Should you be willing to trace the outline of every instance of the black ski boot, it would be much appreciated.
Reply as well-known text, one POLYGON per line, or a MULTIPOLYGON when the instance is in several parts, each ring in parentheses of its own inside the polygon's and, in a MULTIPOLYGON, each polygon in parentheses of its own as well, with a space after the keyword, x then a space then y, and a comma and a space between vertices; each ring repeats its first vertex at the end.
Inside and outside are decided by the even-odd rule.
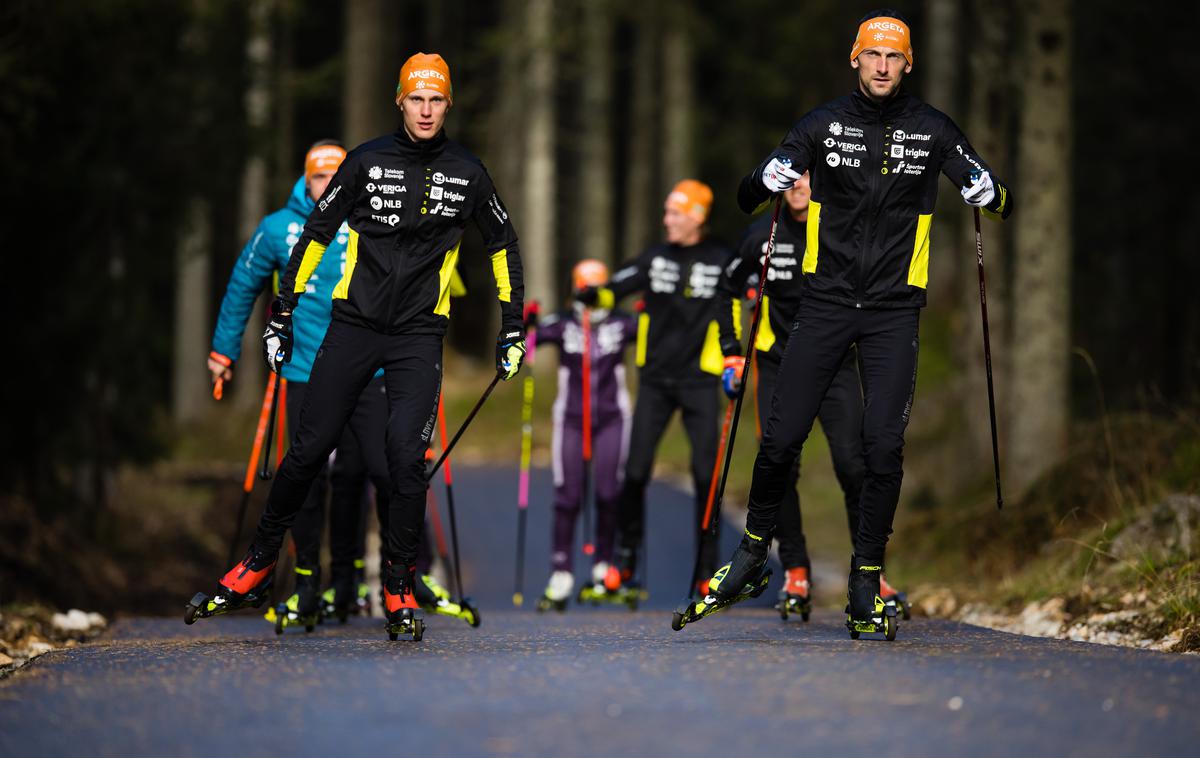
POLYGON ((415 569, 413 565, 405 567, 389 562, 384 577, 383 590, 386 619, 386 630, 390 640, 395 641, 402 634, 410 636, 415 641, 419 641, 423 638, 424 624, 414 592, 416 582, 415 569))
POLYGON ((675 612, 672 619, 672 629, 679 632, 687 623, 692 623, 747 599, 760 596, 767 586, 772 572, 765 566, 769 555, 770 535, 761 537, 746 531, 730 562, 719 569, 709 581, 706 594, 698 601, 688 598, 675 612))
POLYGON ((283 634, 285 629, 297 626, 303 626, 305 631, 311 633, 321 620, 320 573, 319 567, 306 567, 296 566, 295 571, 295 593, 285 601, 279 603, 272 611, 267 613, 267 618, 274 621, 276 634, 283 634))
POLYGON ((448 590, 437 581, 435 577, 430 574, 418 575, 414 588, 414 594, 418 604, 423 610, 441 615, 462 619, 472 627, 479 627, 481 620, 478 609, 474 606, 469 598, 461 598, 456 601, 448 590))
POLYGON ((358 613, 357 600, 357 590, 353 568, 348 566, 336 565, 331 568, 331 586, 322 594, 322 618, 327 619, 336 618, 340 624, 346 624, 350 613, 358 613))
POLYGON ((243 559, 226 573, 219 583, 218 591, 211 597, 201 592, 196 594, 186 606, 184 619, 186 624, 193 624, 197 618, 205 618, 226 613, 244 607, 260 608, 267 600, 269 589, 272 583, 277 554, 261 551, 252 545, 243 559))
POLYGON ((858 639, 862 633, 882 633, 887 641, 895 640, 898 625, 896 607, 885 603, 880 596, 880 577, 882 570, 882 563, 865 561, 853 555, 848 582, 847 628, 852 639, 858 639))

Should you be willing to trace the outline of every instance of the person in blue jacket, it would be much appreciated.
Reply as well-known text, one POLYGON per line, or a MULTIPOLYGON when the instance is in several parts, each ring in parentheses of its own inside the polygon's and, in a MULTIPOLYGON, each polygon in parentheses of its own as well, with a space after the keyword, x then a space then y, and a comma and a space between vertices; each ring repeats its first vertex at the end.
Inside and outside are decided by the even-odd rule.
MULTIPOLYGON (((242 336, 257 297, 270 280, 286 270, 292 248, 300 237, 307 217, 347 153, 335 140, 315 142, 306 155, 304 176, 297 180, 286 206, 264 217, 236 261, 219 313, 208 362, 213 381, 230 381, 241 350, 242 336)), ((297 430, 312 365, 331 320, 333 288, 342 277, 346 263, 347 225, 342 224, 321 262, 307 282, 306 293, 292 316, 297 339, 291 362, 285 365, 281 375, 287 380, 286 415, 288 430, 297 430)), ((356 586, 356 571, 361 573, 362 557, 361 535, 363 476, 338 476, 336 471, 332 478, 331 577, 335 610, 342 618, 362 594, 356 586)), ((381 370, 363 390, 343 437, 348 440, 334 454, 338 470, 367 472, 375 486, 377 498, 386 498, 391 489, 383 443, 388 410, 381 370)), ((292 528, 296 548, 296 592, 286 603, 298 620, 314 620, 320 605, 320 546, 323 529, 325 487, 319 482, 311 491, 292 528)))

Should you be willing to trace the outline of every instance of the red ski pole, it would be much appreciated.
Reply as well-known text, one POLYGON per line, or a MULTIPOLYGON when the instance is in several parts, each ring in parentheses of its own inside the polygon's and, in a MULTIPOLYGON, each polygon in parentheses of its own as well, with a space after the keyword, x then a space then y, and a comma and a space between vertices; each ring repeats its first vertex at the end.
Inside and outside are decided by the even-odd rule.
POLYGON ((243 483, 243 493, 238 510, 234 531, 229 550, 228 564, 232 565, 236 557, 236 553, 246 509, 254 486, 255 474, 263 444, 267 436, 268 421, 275 404, 276 376, 272 371, 268 378, 250 456, 243 483))
POLYGON ((591 361, 591 328, 590 309, 586 307, 582 309, 581 326, 583 335, 582 350, 582 382, 583 386, 582 401, 582 443, 584 479, 582 511, 583 529, 583 554, 590 556, 594 554, 591 525, 592 501, 594 497, 592 475, 592 414, 591 410, 592 390, 591 361))

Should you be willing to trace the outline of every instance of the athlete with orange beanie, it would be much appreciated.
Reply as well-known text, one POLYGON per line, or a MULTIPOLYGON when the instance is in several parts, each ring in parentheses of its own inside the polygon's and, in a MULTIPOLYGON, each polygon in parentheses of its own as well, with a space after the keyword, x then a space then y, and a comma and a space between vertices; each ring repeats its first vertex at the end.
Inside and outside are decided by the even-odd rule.
MULTIPOLYGON (((624 584, 636 587, 637 552, 644 535, 645 494, 659 441, 675 411, 679 409, 691 446, 691 466, 696 508, 693 532, 699 534, 717 450, 720 378, 724 367, 719 339, 717 283, 734 253, 724 244, 709 238, 705 226, 713 201, 713 191, 703 183, 689 178, 676 184, 665 200, 663 222, 666 241, 651 246, 634 261, 617 271, 606 286, 581 290, 577 296, 584 302, 606 308, 636 291, 644 294, 645 309, 639 316, 636 362, 639 367, 638 395, 634 411, 629 452, 619 510, 620 544, 616 558, 624 584)), ((702 568, 710 572, 715 568, 717 539, 704 540, 702 568)))
MULTIPOLYGON (((574 587, 573 561, 576 524, 587 486, 584 433, 590 434, 591 478, 595 499, 595 540, 590 583, 580 593, 581 599, 600 601, 611 596, 604 584, 611 566, 617 523, 617 506, 629 438, 631 406, 625 380, 624 350, 636 340, 636 321, 632 315, 619 310, 586 306, 576 298, 570 308, 544 318, 537 326, 538 343, 555 345, 559 352, 556 398, 553 407, 552 461, 555 489, 550 581, 537 607, 563 611, 574 587), (592 387, 585 402, 585 376, 592 387)), ((588 259, 579 262, 572 271, 572 284, 576 291, 605 284, 609 278, 608 266, 598 260, 588 259)))
POLYGON ((710 581, 710 594, 675 615, 674 629, 737 601, 762 575, 791 472, 828 391, 852 347, 856 349, 864 393, 862 438, 865 467, 848 582, 847 626, 852 639, 871 632, 895 639, 898 610, 882 600, 881 573, 902 483, 904 435, 915 393, 920 312, 926 301, 932 219, 940 172, 952 181, 967 204, 992 217, 1005 218, 1012 212, 1013 198, 949 117, 904 91, 901 85, 914 60, 910 26, 898 13, 881 9, 861 18, 848 62, 857 76, 853 93, 811 110, 797 122, 775 150, 739 184, 738 205, 749 214, 769 205, 774 195, 788 190, 808 171, 812 190, 806 226, 806 245, 801 267, 805 288, 791 330, 753 472, 745 534, 727 566, 710 581))
POLYGON ((397 130, 351 150, 308 217, 284 275, 263 340, 265 357, 271 370, 281 372, 293 356, 293 314, 343 221, 349 226, 345 270, 333 291, 332 321, 314 361, 309 388, 290 449, 279 468, 253 541, 244 558, 223 577, 213 598, 200 594, 189 606, 185 621, 242 606, 268 582, 285 534, 353 410, 355 400, 377 370, 383 368, 388 408, 385 451, 391 480, 387 531, 384 541, 388 564, 383 584, 388 636, 421 639, 425 628, 414 595, 416 555, 423 527, 427 484, 424 457, 434 425, 442 375, 442 345, 449 319, 451 279, 468 219, 479 229, 496 283, 502 324, 495 349, 498 376, 510 380, 519 370, 524 355, 523 278, 516 232, 482 162, 442 131, 453 99, 449 66, 439 55, 418 53, 402 66, 394 98, 403 119, 397 130))

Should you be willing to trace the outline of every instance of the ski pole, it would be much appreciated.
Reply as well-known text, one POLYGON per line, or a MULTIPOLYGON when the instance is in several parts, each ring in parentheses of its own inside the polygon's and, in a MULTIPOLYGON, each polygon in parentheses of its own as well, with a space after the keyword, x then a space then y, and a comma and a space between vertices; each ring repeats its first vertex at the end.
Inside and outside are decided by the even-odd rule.
POLYGON ((513 598, 513 605, 519 607, 523 604, 523 584, 526 528, 532 444, 532 421, 535 381, 532 370, 536 344, 536 329, 530 328, 527 337, 527 359, 531 369, 524 378, 522 413, 520 470, 518 488, 518 518, 516 560, 516 569, 513 598))
POLYGON ((271 479, 273 474, 270 463, 272 442, 278 414, 279 396, 283 382, 282 377, 278 377, 278 381, 269 380, 272 387, 270 411, 264 446, 262 461, 262 467, 259 474, 259 478, 265 481, 271 479))
POLYGON ((731 423, 735 402, 731 399, 727 405, 722 428, 717 455, 714 462, 705 509, 697 537, 698 541, 695 562, 688 591, 689 595, 693 592, 699 581, 701 557, 703 550, 702 542, 706 537, 712 515, 714 501, 721 466, 724 456, 726 442, 731 423))
POLYGON ((974 211, 974 218, 977 252, 977 257, 983 336, 992 444, 997 503, 998 510, 1003 508, 1001 485, 1001 474, 998 447, 997 427, 988 316, 987 312, 983 246, 981 228, 981 211, 976 207, 974 211))
POLYGON ((213 399, 219 401, 223 398, 223 393, 224 379, 219 377, 214 382, 212 394, 213 399))
POLYGON ((237 546, 240 539, 240 534, 246 510, 254 485, 254 479, 259 457, 267 431, 268 417, 274 404, 274 395, 277 377, 274 373, 270 373, 264 395, 250 456, 243 483, 243 493, 238 510, 234 531, 229 550, 228 564, 232 564, 236 557, 237 546))
MULTIPOLYGON (((428 473, 426 481, 430 481, 446 459, 449 454, 482 407, 501 378, 502 374, 497 372, 480 398, 470 412, 448 444, 443 446, 443 450, 440 456, 428 473)), ((439 406, 441 402, 441 396, 439 392, 439 406)))
POLYGON ((287 395, 288 381, 281 376, 279 380, 277 404, 285 409, 283 416, 279 417, 276 427, 276 451, 275 468, 278 469, 282 462, 284 456, 288 433, 286 412, 287 404, 287 395))
POLYGON ((452 482, 452 470, 448 456, 449 450, 446 443, 446 427, 444 410, 443 395, 439 393, 437 413, 438 417, 439 435, 443 450, 442 458, 445 464, 443 472, 446 491, 448 515, 450 526, 453 570, 458 599, 461 604, 465 596, 463 590, 459 548, 457 536, 456 519, 452 482))
MULTIPOLYGON (((719 520, 723 498, 735 444, 736 433, 745 394, 746 385, 751 377, 753 362, 747 362, 744 366, 743 375, 735 401, 732 421, 729 429, 728 440, 725 446, 723 467, 719 485, 714 500, 713 514, 708 526, 708 532, 713 532, 719 520)), ((747 354, 754 348, 763 310, 761 306, 765 294, 769 264, 774 250, 782 198, 781 194, 775 201, 767 248, 763 258, 759 285, 754 305, 754 312, 748 337, 747 354)))
POLYGON ((430 514, 435 536, 436 546, 439 558, 448 571, 452 571, 449 554, 436 496, 432 487, 427 487, 427 509, 430 514))
POLYGON ((591 516, 594 493, 592 462, 592 415, 591 410, 592 388, 591 365, 591 322, 589 309, 584 307, 581 316, 581 324, 583 336, 582 349, 582 438, 583 472, 584 478, 582 511, 583 529, 583 553, 589 557, 595 553, 591 535, 591 516))

